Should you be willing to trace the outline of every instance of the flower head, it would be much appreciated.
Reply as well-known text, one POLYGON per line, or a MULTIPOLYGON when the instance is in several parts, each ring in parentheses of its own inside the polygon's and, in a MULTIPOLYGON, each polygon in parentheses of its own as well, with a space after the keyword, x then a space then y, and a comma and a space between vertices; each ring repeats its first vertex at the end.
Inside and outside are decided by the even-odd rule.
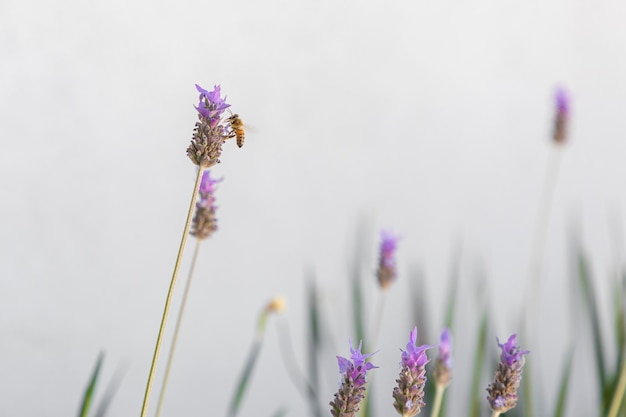
POLYGON ((515 407, 518 399, 517 393, 521 380, 522 368, 525 362, 524 355, 531 353, 527 350, 521 350, 516 341, 517 334, 511 335, 506 343, 502 344, 498 340, 498 346, 502 349, 501 358, 495 376, 494 381, 487 389, 488 394, 487 399, 492 410, 496 412, 503 413, 515 407))
POLYGON ((199 190, 198 199, 196 203, 196 212, 192 223, 191 234, 199 239, 204 239, 210 236, 217 230, 217 226, 215 199, 214 193, 216 188, 215 185, 223 179, 211 179, 209 170, 204 170, 199 190))
POLYGON ((555 113, 553 133, 553 140, 559 144, 566 142, 568 119, 569 121, 570 105, 571 101, 568 92, 564 89, 560 87, 555 90, 555 113))
POLYGON ((196 89, 200 92, 199 99, 199 104, 195 107, 201 116, 205 118, 210 119, 212 123, 217 123, 226 108, 231 106, 225 102, 225 98, 220 97, 221 88, 218 85, 214 86, 214 90, 210 92, 204 89, 200 86, 196 84, 196 89))
POLYGON ((228 130, 222 123, 222 114, 230 105, 225 102, 225 98, 221 97, 221 87, 216 85, 212 91, 208 91, 196 84, 196 88, 200 94, 198 106, 194 106, 198 112, 198 121, 195 126, 191 144, 187 149, 187 153, 190 159, 197 165, 203 168, 208 168, 220 162, 219 157, 221 154, 223 142, 229 138, 228 130))
POLYGON ((331 408, 331 414, 335 417, 354 417, 359 410, 359 405, 364 396, 367 371, 377 367, 365 360, 375 354, 361 354, 362 340, 357 349, 353 348, 351 341, 349 341, 351 354, 351 360, 337 355, 339 370, 342 375, 339 390, 334 396, 334 400, 330 402, 331 408))
POLYGON ((387 230, 383 230, 381 233, 381 239, 379 260, 379 264, 377 274, 378 281, 382 289, 387 289, 396 278, 397 275, 395 258, 395 254, 399 237, 387 230))
POLYGON ((435 364, 435 368, 433 372, 433 376, 437 384, 445 387, 449 384, 452 374, 452 357, 451 334, 447 328, 443 330, 438 347, 438 356, 435 364))
POLYGON ((428 345, 416 346, 417 330, 416 327, 410 332, 409 341, 406 346, 406 351, 402 350, 401 371, 397 380, 398 386, 394 388, 392 395, 394 399, 394 407, 398 413, 404 417, 411 417, 417 415, 425 404, 423 399, 426 380, 425 364, 429 361, 425 351, 433 346, 428 345))

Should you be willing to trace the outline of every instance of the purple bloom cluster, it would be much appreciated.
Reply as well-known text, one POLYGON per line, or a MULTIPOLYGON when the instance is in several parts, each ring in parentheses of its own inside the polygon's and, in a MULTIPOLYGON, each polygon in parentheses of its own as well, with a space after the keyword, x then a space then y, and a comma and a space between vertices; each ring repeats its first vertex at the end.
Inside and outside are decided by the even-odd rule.
POLYGON ((498 340, 498 345, 501 349, 501 360, 498 366, 493 383, 487 388, 488 394, 487 399, 492 410, 496 412, 503 413, 515 407, 518 399, 517 393, 521 380, 522 370, 525 360, 524 355, 531 353, 527 350, 523 350, 517 345, 516 336, 518 335, 514 334, 509 337, 506 343, 502 344, 498 340))
POLYGON ((417 328, 415 327, 410 334, 409 341, 406 346, 406 351, 402 351, 401 371, 397 380, 398 386, 394 388, 392 396, 395 400, 393 404, 397 412, 404 417, 411 417, 417 415, 425 404, 423 399, 426 380, 425 367, 429 360, 426 354, 426 350, 432 347, 428 345, 416 346, 417 328))
POLYGON ((215 86, 212 91, 208 91, 196 84, 196 88, 200 94, 198 106, 194 106, 198 112, 198 121, 195 126, 194 131, 190 145, 187 150, 187 154, 194 163, 202 168, 208 168, 220 162, 219 157, 222 151, 222 146, 225 141, 231 137, 229 129, 223 124, 222 116, 225 110, 230 106, 221 95, 220 86, 215 86))
POLYGON ((570 110, 570 99, 569 95, 565 89, 560 87, 556 89, 555 96, 555 105, 556 109, 555 114, 553 132, 553 139, 556 143, 560 144, 565 142, 567 137, 567 128, 570 110))
POLYGON ((204 170, 199 190, 198 199, 196 203, 196 212, 192 222, 191 234, 199 239, 204 239, 212 235, 217 229, 217 225, 215 199, 214 193, 216 188, 216 184, 222 179, 211 179, 209 170, 204 170))
POLYGON ((221 89, 219 85, 214 86, 214 90, 210 92, 204 89, 200 86, 196 84, 196 89, 200 92, 199 99, 199 104, 195 107, 201 117, 208 119, 211 125, 214 126, 219 122, 223 113, 230 105, 225 102, 225 98, 221 98, 221 89))
POLYGON ((361 354, 362 340, 359 344, 358 348, 354 349, 350 340, 351 360, 337 355, 339 370, 342 375, 341 382, 338 392, 334 396, 334 400, 330 402, 331 408, 331 414, 335 417, 354 417, 359 410, 359 405, 364 396, 367 371, 377 367, 371 363, 364 361, 374 354, 361 354))
POLYGON ((447 328, 443 330, 438 347, 438 355, 433 373, 433 376, 437 384, 445 387, 449 384, 452 374, 452 357, 451 334, 447 328))
POLYGON ((378 281, 382 289, 387 289, 396 278, 397 274, 396 267, 395 254, 399 238, 391 232, 384 229, 381 233, 381 239, 379 263, 377 274, 378 281))

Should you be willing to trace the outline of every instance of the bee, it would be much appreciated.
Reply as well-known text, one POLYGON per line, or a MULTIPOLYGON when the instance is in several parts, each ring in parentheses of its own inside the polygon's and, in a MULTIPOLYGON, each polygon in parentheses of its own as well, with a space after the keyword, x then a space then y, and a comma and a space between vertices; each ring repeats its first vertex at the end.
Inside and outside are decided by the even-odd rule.
POLYGON ((238 114, 233 114, 227 119, 231 129, 230 137, 236 137, 236 141, 239 148, 243 147, 245 137, 244 124, 238 114))

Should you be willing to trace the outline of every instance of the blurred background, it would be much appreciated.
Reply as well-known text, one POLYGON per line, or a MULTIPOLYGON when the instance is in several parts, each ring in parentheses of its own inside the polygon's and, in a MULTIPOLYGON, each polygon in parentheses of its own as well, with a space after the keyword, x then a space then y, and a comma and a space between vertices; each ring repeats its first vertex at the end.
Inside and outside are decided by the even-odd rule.
MULTIPOLYGON (((399 352, 415 322, 411 288, 421 293, 428 327, 420 332, 433 345, 443 325, 444 302, 450 275, 458 267, 460 311, 455 323, 456 379, 449 391, 450 415, 465 415, 481 296, 487 299, 493 319, 493 343, 518 331, 531 267, 531 253, 543 186, 555 161, 560 164, 545 239, 538 340, 529 349, 545 390, 537 402, 552 406, 564 353, 577 337, 568 300, 572 278, 568 256, 574 230, 588 251, 601 300, 609 300, 611 276, 622 265, 624 248, 625 180, 626 4, 618 1, 509 0, 377 1, 285 0, 177 1, 0 1, 0 246, 0 416, 74 415, 98 354, 106 352, 102 382, 123 371, 121 386, 110 408, 110 416, 138 416, 162 310, 195 178, 195 168, 185 154, 196 118, 197 83, 208 89, 219 83, 233 109, 250 127, 242 150, 229 141, 212 176, 224 178, 217 191, 219 231, 202 246, 163 415, 224 415, 249 347, 259 311, 275 294, 287 297, 287 312, 270 321, 265 343, 241 413, 268 416, 284 405, 291 416, 307 414, 306 402, 292 384, 280 358, 277 323, 289 326, 296 358, 303 363, 307 344, 304 305, 307 277, 315 276, 334 348, 324 352, 323 397, 330 401, 339 381, 335 355, 349 356, 347 340, 353 336, 348 281, 356 264, 363 276, 367 312, 373 317, 378 293, 375 277, 379 230, 387 227, 402 236, 398 252, 399 279, 388 293, 373 376, 378 414, 391 412, 391 388, 398 373, 399 352), (568 141, 560 152, 551 140, 555 87, 565 86, 573 97, 568 141)), ((581 338, 580 359, 571 384, 590 401, 573 398, 580 416, 595 412, 594 393, 584 389, 596 374, 584 363, 586 344, 581 338)), ((188 250, 181 272, 180 291, 191 259, 188 250)))

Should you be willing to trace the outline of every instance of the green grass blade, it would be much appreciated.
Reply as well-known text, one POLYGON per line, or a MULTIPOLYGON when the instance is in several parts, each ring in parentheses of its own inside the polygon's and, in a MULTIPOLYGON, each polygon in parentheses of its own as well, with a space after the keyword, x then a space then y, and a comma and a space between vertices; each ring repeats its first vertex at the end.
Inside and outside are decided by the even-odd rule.
POLYGON ((84 394, 81 407, 79 413, 79 417, 86 417, 88 413, 93 400, 95 389, 104 357, 104 353, 100 353, 88 384, 84 394))
POLYGON ((452 333, 455 314, 455 310, 459 280, 461 273, 461 255, 460 244, 453 258, 449 280, 449 285, 446 303, 444 324, 452 333))
MULTIPOLYGON (((602 346, 603 340, 601 332, 601 327, 598 307, 591 275, 585 255, 579 249, 578 258, 578 271, 579 283, 581 287, 582 295, 589 313, 594 348, 596 367, 600 384, 600 396, 604 399, 604 391, 608 382, 605 369, 605 360, 602 346)), ((605 410, 606 404, 603 399, 603 403, 602 410, 605 410)))
POLYGON ((273 417, 285 417, 288 411, 287 407, 283 406, 284 407, 280 407, 272 416, 273 417))
POLYGON ((353 316, 353 322, 355 334, 357 341, 354 343, 364 339, 364 315, 363 302, 362 285, 358 268, 355 264, 352 278, 351 287, 352 310, 353 316))
POLYGON ((103 394, 102 393, 102 398, 94 412, 92 417, 104 417, 106 414, 121 384, 123 377, 127 370, 127 365, 118 368, 108 384, 103 394))
POLYGON ((257 361, 262 345, 262 338, 257 338, 253 343, 251 347, 247 361, 244 367, 231 402, 228 412, 228 416, 232 417, 236 416, 239 410, 246 390, 251 376, 257 361))
POLYGON ((307 391, 307 395, 313 416, 322 417, 322 410, 320 406, 319 391, 319 357, 322 344, 320 326, 320 317, 318 297, 314 277, 312 277, 308 280, 307 293, 308 323, 307 327, 309 335, 309 339, 307 344, 308 354, 308 378, 309 382, 307 391))
POLYGON ((488 326, 488 319, 487 310, 485 309, 482 315, 479 327, 476 349, 474 357, 474 365, 472 373, 472 386, 470 396, 470 417, 481 417, 480 405, 484 398, 479 394, 486 388, 480 386, 481 374, 484 368, 486 353, 487 332, 488 326))
POLYGON ((552 415, 555 417, 563 417, 565 409, 572 366, 573 356, 574 351, 572 347, 569 352, 569 353, 565 362, 565 365, 561 379, 557 401, 554 414, 552 415))
POLYGON ((626 351, 626 310, 625 312, 626 304, 626 290, 625 286, 626 280, 626 274, 620 279, 618 279, 616 283, 616 288, 614 292, 614 328, 618 354, 617 369, 621 369, 624 357, 625 356, 619 353, 626 351))

